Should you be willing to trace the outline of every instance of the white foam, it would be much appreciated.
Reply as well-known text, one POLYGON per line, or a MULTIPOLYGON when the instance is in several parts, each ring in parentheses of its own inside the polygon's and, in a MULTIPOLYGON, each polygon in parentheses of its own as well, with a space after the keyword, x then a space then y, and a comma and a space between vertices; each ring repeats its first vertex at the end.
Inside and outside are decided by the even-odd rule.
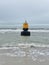
POLYGON ((25 43, 26 44, 20 43, 22 44, 18 44, 18 46, 27 47, 32 47, 30 46, 35 47, 49 47, 49 45, 42 44, 36 43, 29 43, 31 44, 25 43))
POLYGON ((49 32, 49 30, 28 30, 31 32, 49 32))
POLYGON ((29 43, 31 44, 25 43, 26 44, 22 43, 18 43, 18 44, 13 46, 12 44, 12 46, 10 45, 8 46, 4 45, 0 47, 0 49, 14 49, 25 48, 30 47, 34 48, 39 47, 48 47, 49 49, 49 45, 36 43, 29 43))
POLYGON ((7 30, 2 29, 1 31, 0 29, 0 33, 11 32, 19 32, 23 30, 18 29, 18 30, 6 29, 7 30))
POLYGON ((6 47, 2 46, 1 48, 0 46, 0 50, 3 49, 1 50, 8 49, 16 49, 18 47, 6 47))
POLYGON ((7 44, 0 46, 0 49, 13 49, 13 50, 21 48, 26 48, 30 47, 34 48, 39 47, 48 47, 49 49, 49 45, 38 43, 29 43, 31 44, 25 43, 17 43, 19 44, 12 46, 14 45, 9 45, 7 44))
MULTIPOLYGON (((18 29, 14 30, 10 29, 5 29, 7 30, 2 29, 1 31, 0 29, 0 33, 11 32, 19 32, 24 31, 22 29, 18 29)), ((28 30, 31 32, 49 32, 49 30, 28 30)))
POLYGON ((22 50, 22 48, 19 47, 8 47, 6 48, 6 47, 2 47, 2 48, 4 50, 4 49, 8 49, 7 52, 5 52, 4 51, 2 53, 0 53, 0 55, 6 55, 6 56, 16 57, 17 56, 17 57, 24 57, 24 56, 27 56, 27 57, 34 57, 34 58, 38 58, 40 56, 44 57, 45 56, 46 57, 46 56, 49 56, 49 50, 48 50, 49 48, 48 49, 46 48, 46 50, 45 49, 37 49, 37 48, 34 48, 34 49, 33 48, 28 49, 27 53, 26 50, 25 50, 24 49, 22 50), (10 49, 10 51, 8 51, 10 49), (44 51, 44 52, 43 52, 44 51), (7 53, 8 52, 8 53, 7 53))

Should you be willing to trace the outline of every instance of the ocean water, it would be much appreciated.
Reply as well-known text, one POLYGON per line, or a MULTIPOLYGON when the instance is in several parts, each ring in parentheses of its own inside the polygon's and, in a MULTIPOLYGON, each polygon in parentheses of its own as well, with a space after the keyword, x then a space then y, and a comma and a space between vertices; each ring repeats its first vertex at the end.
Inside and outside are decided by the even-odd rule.
POLYGON ((21 31, 23 30, 19 29, 0 29, 0 55, 2 55, 14 57, 25 57, 27 54, 27 57, 31 57, 35 62, 39 57, 40 60, 41 61, 42 58, 43 61, 45 60, 45 56, 47 58, 49 58, 49 30, 45 29, 36 29, 38 30, 34 29, 36 30, 32 29, 34 30, 29 30, 31 34, 31 36, 21 36, 21 31), (40 59, 40 58, 41 56, 41 59, 40 59), (47 57, 47 56, 48 56, 48 57, 47 57))
POLYGON ((49 46, 49 30, 29 30, 31 34, 31 36, 21 36, 21 31, 23 30, 18 29, 14 30, 10 29, 1 29, 0 32, 0 46, 16 46, 20 44, 27 44, 31 45, 31 43, 34 47, 34 45, 37 46, 41 46, 46 45, 44 46, 49 46))

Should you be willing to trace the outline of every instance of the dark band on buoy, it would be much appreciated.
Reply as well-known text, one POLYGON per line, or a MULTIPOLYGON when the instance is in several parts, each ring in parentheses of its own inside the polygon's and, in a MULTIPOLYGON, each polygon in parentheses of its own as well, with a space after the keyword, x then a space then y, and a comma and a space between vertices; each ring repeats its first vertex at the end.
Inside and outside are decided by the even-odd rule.
POLYGON ((24 31, 27 31, 29 29, 27 28, 23 28, 24 31))
POLYGON ((21 34, 21 36, 30 36, 30 32, 28 31, 22 31, 21 34))

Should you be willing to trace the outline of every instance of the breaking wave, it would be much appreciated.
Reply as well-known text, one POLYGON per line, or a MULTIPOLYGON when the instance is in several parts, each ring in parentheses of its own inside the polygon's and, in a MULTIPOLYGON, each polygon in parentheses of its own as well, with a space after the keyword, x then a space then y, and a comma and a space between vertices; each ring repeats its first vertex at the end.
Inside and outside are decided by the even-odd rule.
POLYGON ((46 44, 34 43, 29 43, 31 44, 25 43, 19 43, 15 45, 9 44, 6 45, 6 44, 0 46, 0 49, 6 49, 10 48, 8 49, 13 48, 19 47, 26 48, 31 48, 29 47, 34 48, 39 47, 41 47, 39 48, 44 47, 42 48, 47 47, 49 48, 49 47, 48 43, 46 46, 46 44))
MULTIPOLYGON (((1 31, 0 29, 0 33, 4 33, 8 32, 6 33, 11 32, 20 32, 24 30, 19 29, 14 30, 10 29, 5 29, 7 30, 2 29, 1 31)), ((31 32, 49 32, 49 30, 28 30, 31 32)))

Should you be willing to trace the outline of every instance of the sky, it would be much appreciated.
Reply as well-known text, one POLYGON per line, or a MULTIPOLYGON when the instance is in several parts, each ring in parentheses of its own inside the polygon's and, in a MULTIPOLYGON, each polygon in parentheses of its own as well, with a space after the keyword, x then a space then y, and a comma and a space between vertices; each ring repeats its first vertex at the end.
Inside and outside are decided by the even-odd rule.
POLYGON ((49 24, 49 0, 0 0, 0 24, 2 25, 6 25, 6 24, 11 25, 15 25, 18 24, 16 25, 22 24, 26 19, 28 23, 33 24, 49 24))

